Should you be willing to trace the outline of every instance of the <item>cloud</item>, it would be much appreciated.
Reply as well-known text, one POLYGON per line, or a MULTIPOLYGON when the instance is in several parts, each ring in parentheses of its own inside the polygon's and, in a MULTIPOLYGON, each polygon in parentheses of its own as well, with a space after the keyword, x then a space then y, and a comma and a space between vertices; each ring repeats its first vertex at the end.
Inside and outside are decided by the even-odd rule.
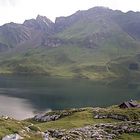
POLYGON ((18 2, 18 0, 0 0, 0 6, 15 6, 18 2))
POLYGON ((112 9, 117 10, 115 9, 121 10, 125 12, 129 10, 140 11, 140 0, 80 0, 82 1, 78 0, 0 0, 0 25, 1 25, 8 22, 15 22, 20 23, 24 22, 25 19, 35 18, 38 14, 46 16, 52 20, 54 21, 56 16, 57 17, 62 16, 66 16, 70 15, 79 10, 85 10, 91 8, 95 6, 103 6, 108 7, 112 9))

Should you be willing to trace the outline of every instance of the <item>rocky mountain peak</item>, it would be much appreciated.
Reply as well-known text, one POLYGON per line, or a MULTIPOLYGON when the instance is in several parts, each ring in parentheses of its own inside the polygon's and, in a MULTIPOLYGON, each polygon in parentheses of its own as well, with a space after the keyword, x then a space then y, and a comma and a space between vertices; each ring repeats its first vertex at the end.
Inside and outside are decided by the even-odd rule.
POLYGON ((101 12, 105 11, 103 12, 108 11, 114 11, 110 9, 107 7, 97 6, 92 8, 91 8, 87 11, 91 10, 98 11, 96 12, 100 12, 103 11, 101 12))
POLYGON ((47 25, 48 26, 51 24, 53 24, 53 22, 45 16, 38 15, 36 18, 36 21, 39 23, 43 23, 47 25))
POLYGON ((52 33, 53 29, 54 23, 49 19, 48 18, 44 16, 39 15, 35 18, 37 19, 34 19, 26 20, 23 24, 28 27, 36 30, 39 30, 48 34, 49 32, 49 35, 51 31, 52 33))

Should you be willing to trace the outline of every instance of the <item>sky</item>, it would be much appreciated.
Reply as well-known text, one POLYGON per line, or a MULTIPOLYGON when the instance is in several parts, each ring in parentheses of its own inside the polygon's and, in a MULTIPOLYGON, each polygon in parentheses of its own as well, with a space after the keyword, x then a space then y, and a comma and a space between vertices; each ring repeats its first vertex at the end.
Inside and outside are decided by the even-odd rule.
POLYGON ((130 10, 136 11, 140 11, 140 0, 0 0, 0 25, 10 22, 22 23, 26 19, 36 18, 37 14, 42 15, 47 17, 53 21, 55 21, 55 18, 61 16, 66 16, 70 15, 79 10, 86 10, 93 7, 98 6, 102 6, 110 8, 116 10, 121 10, 124 12, 126 12, 130 10))

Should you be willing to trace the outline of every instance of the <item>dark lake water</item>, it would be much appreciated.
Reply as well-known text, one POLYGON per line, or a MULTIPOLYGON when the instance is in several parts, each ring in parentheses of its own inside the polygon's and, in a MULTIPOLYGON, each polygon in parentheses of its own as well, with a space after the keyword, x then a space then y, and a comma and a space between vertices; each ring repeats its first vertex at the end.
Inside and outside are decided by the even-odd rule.
POLYGON ((123 83, 119 84, 111 83, 113 84, 101 83, 83 79, 75 79, 55 78, 51 78, 43 76, 0 76, 0 115, 7 115, 13 117, 17 119, 23 119, 34 115, 39 112, 44 112, 49 110, 62 109, 80 107, 96 106, 103 107, 108 106, 114 104, 118 104, 126 100, 133 99, 140 100, 140 86, 137 84, 128 83, 122 87, 123 83))

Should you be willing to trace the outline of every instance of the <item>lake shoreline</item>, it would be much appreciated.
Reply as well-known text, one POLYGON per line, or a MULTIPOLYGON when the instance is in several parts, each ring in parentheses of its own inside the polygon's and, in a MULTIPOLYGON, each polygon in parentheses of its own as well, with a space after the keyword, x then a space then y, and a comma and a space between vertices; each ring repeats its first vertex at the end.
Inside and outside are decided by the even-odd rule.
POLYGON ((0 115, 6 115, 14 117, 19 116, 19 117, 15 119, 23 119, 27 116, 25 116, 26 113, 29 117, 34 115, 34 113, 39 111, 44 112, 48 109, 55 110, 62 110, 68 108, 78 108, 91 106, 94 107, 105 107, 110 106, 114 104, 119 104, 124 101, 130 100, 131 99, 135 100, 139 100, 139 84, 132 83, 124 85, 124 82, 112 83, 102 82, 85 79, 76 79, 58 78, 54 77, 52 78, 44 76, 21 76, 13 75, 9 76, 3 75, 5 76, 0 76, 0 115))

